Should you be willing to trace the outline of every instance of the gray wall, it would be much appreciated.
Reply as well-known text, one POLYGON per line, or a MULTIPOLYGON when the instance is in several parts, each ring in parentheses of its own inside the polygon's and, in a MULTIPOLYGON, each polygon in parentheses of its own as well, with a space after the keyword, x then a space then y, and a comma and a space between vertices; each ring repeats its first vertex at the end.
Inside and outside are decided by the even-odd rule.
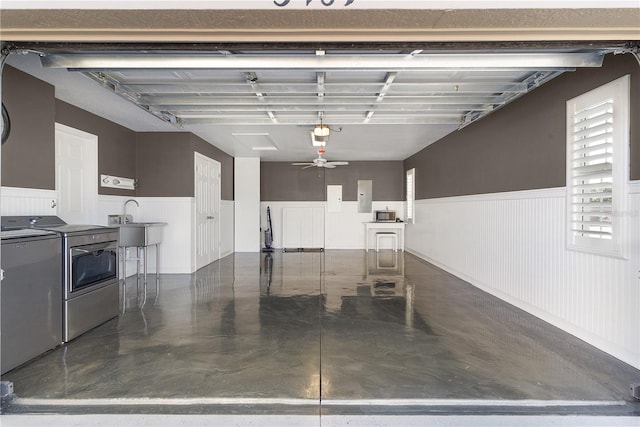
POLYGON ((11 133, 7 141, 2 146, 2 186, 21 187, 55 190, 55 100, 54 87, 40 80, 34 78, 10 66, 5 66, 3 70, 2 87, 2 99, 10 116, 11 124, 11 133))
MULTIPOLYGON (((136 178, 136 133, 126 128, 67 103, 56 99, 55 104, 55 120, 60 123, 98 136, 98 173, 128 178, 136 178)), ((99 194, 132 196, 137 193, 133 190, 128 190, 103 187, 99 185, 98 190, 99 194)))
POLYGON ((65 102, 55 99, 55 87, 9 66, 5 66, 3 72, 3 100, 11 117, 12 129, 9 139, 2 147, 2 185, 7 186, 55 190, 55 122, 60 123, 98 136, 98 173, 137 179, 139 184, 137 190, 127 190, 99 187, 99 194, 110 195, 168 197, 194 197, 194 151, 199 152, 220 162, 222 183, 221 196, 222 200, 233 200, 233 157, 227 154, 191 133, 173 132, 137 133, 65 102))
POLYGON ((403 201, 403 161, 355 161, 346 166, 340 166, 334 169, 314 168, 303 169, 299 166, 292 166, 290 162, 262 162, 260 171, 261 201, 326 201, 326 185, 343 185, 343 201, 357 201, 357 180, 373 180, 373 201, 403 201))
POLYGON ((198 152, 221 163, 221 200, 233 200, 233 158, 195 135, 185 132, 145 132, 136 134, 136 167, 138 184, 136 195, 142 197, 193 197, 195 193, 194 186, 194 152, 198 152))
POLYGON ((292 166, 290 162, 260 162, 260 199, 264 201, 321 201, 326 200, 325 191, 325 170, 316 168, 302 169, 298 166, 292 166))
POLYGON ((373 180, 373 192, 372 197, 374 201, 400 201, 404 200, 403 184, 403 161, 350 161, 348 166, 341 166, 334 169, 327 170, 326 175, 326 185, 343 185, 343 201, 357 201, 357 180, 373 180))
POLYGON ((566 101, 626 74, 631 74, 631 164, 630 179, 635 180, 640 179, 640 69, 632 55, 611 55, 606 58, 602 68, 582 69, 564 74, 476 123, 449 135, 405 160, 404 169, 416 168, 416 198, 420 199, 521 190, 560 187, 565 186, 566 136, 565 131, 566 101))
POLYGON ((191 142, 189 133, 142 132, 136 134, 136 177, 138 184, 135 195, 142 197, 193 197, 194 179, 194 162, 190 150, 191 142))

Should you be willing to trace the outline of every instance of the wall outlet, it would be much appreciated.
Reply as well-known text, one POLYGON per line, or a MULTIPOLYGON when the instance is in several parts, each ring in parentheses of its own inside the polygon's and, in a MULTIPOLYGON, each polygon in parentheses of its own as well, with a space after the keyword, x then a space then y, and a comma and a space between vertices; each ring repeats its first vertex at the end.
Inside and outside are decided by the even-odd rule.
POLYGON ((132 215, 128 214, 126 215, 108 215, 108 225, 111 226, 115 226, 124 224, 128 224, 134 221, 132 215))
POLYGON ((122 224, 122 215, 108 215, 108 225, 111 226, 118 225, 122 224))

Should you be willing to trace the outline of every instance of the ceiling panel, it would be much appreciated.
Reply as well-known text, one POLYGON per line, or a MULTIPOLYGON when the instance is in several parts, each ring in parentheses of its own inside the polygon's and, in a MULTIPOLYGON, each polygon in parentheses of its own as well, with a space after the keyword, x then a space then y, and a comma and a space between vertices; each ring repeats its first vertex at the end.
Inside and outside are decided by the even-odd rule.
POLYGON ((162 51, 87 51, 86 45, 81 51, 72 49, 41 52, 38 56, 44 68, 34 58, 17 60, 11 54, 9 63, 50 81, 72 103, 90 111, 112 103, 118 110, 103 116, 137 130, 157 128, 192 132, 234 156, 259 156, 266 160, 306 160, 316 157, 308 134, 315 124, 323 123, 331 128, 326 157, 330 160, 359 160, 404 159, 449 133, 470 124, 561 74, 582 66, 599 66, 607 49, 564 51, 524 50, 459 52, 391 49, 361 50, 330 49, 326 51, 275 49, 268 50, 193 52, 187 50, 168 54, 162 51), (75 81, 85 85, 87 76, 93 81, 95 95, 90 101, 71 91, 75 81), (131 114, 130 108, 147 115, 144 121, 132 126, 126 116, 131 114), (123 109, 114 97, 128 101, 129 108, 123 109), (254 148, 278 148, 258 151, 254 148), (68 71, 63 79, 60 70, 68 71))
MULTIPOLYGON (((454 70, 447 64, 434 67, 427 63, 425 68, 415 69, 404 65, 427 59, 437 62, 443 59, 453 59, 455 64, 464 64, 460 55, 431 55, 388 52, 363 54, 350 58, 341 53, 319 56, 314 52, 294 51, 286 54, 267 52, 260 54, 252 52, 249 58, 263 57, 266 70, 217 68, 176 70, 158 69, 143 69, 86 71, 87 75, 159 118, 182 128, 191 124, 205 124, 208 118, 212 125, 236 124, 253 125, 258 124, 311 125, 323 119, 341 125, 374 123, 395 124, 468 124, 570 68, 561 57, 558 65, 550 66, 547 58, 538 53, 541 64, 540 69, 523 69, 518 58, 506 64, 494 54, 466 56, 474 59, 466 69, 454 70), (351 62, 340 61, 342 70, 333 71, 285 68, 293 59, 309 61, 313 64, 337 66, 331 59, 346 59, 351 62), (394 68, 386 70, 369 70, 373 63, 380 64, 386 58, 394 68)), ((243 53, 229 53, 224 57, 230 59, 239 58, 240 64, 246 64, 243 53)), ((183 57, 176 57, 175 63, 179 66, 183 57)), ((293 65, 305 63, 296 60, 293 65)))

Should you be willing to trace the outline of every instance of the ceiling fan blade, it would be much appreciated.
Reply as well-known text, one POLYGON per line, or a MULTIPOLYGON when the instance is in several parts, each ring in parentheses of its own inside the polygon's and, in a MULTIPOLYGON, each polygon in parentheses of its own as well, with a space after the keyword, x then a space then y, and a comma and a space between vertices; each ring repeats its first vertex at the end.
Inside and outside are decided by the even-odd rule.
POLYGON ((307 164, 307 166, 305 166, 301 169, 305 169, 310 168, 316 166, 315 164, 307 164))
POLYGON ((331 162, 327 162, 326 165, 330 165, 336 167, 334 166, 339 166, 348 165, 349 163, 350 162, 338 161, 333 161, 331 162))
POLYGON ((315 165, 315 163, 305 162, 303 163, 293 163, 290 165, 299 166, 306 166, 310 165, 311 166, 315 165))
POLYGON ((330 163, 325 163, 323 166, 323 167, 328 168, 335 168, 336 166, 330 163))

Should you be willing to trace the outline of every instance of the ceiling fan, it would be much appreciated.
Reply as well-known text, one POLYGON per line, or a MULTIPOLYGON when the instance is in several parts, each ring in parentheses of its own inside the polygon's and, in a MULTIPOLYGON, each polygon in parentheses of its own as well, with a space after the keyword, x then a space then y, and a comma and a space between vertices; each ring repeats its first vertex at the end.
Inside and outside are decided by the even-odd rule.
POLYGON ((292 165, 297 166, 304 166, 302 169, 313 167, 326 168, 334 168, 337 166, 347 165, 350 163, 343 161, 329 161, 321 156, 327 151, 320 148, 318 151, 318 157, 311 162, 303 163, 292 163, 292 165))

